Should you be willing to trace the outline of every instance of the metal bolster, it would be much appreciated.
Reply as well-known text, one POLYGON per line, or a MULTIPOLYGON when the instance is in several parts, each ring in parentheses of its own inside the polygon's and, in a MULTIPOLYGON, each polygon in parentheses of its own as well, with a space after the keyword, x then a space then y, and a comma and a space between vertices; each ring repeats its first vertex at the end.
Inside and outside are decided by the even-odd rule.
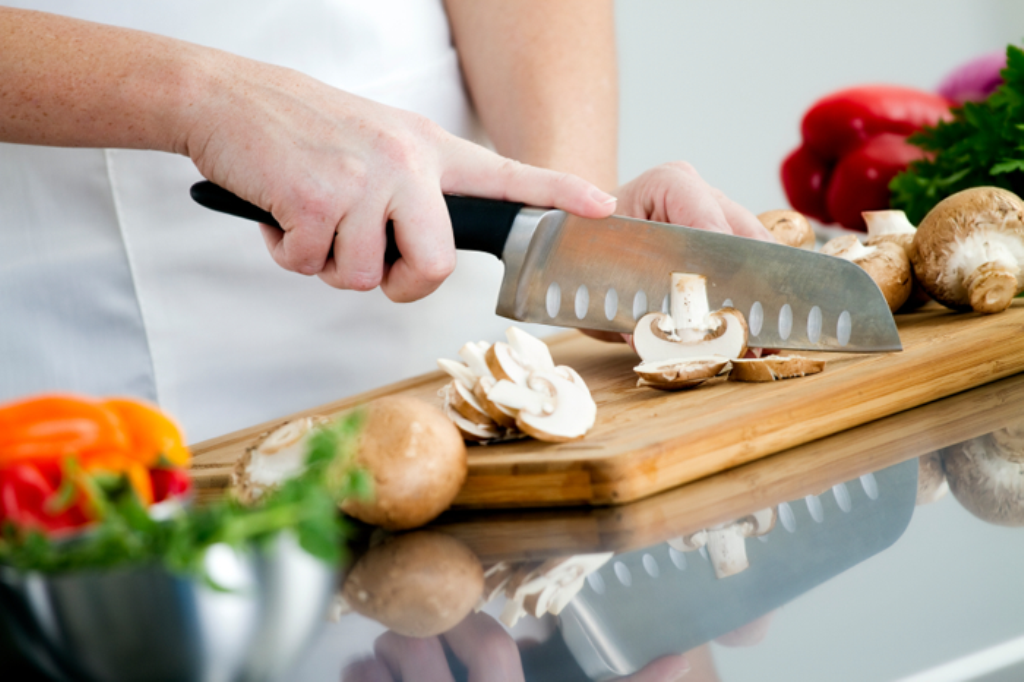
POLYGON ((517 293, 519 289, 519 281, 535 232, 545 217, 554 214, 561 218, 565 215, 562 211, 527 207, 519 211, 510 230, 503 252, 504 273, 499 293, 496 314, 511 319, 522 319, 515 314, 517 293))

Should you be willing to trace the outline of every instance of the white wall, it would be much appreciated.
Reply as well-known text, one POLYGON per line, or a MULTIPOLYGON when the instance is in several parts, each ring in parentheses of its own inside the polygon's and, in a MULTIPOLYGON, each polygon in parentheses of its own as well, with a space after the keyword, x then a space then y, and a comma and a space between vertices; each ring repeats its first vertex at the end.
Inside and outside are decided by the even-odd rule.
POLYGON ((679 158, 693 163, 707 180, 755 212, 786 206, 778 175, 780 161, 798 143, 800 116, 816 98, 840 87, 873 82, 885 82, 932 89, 951 68, 970 58, 1024 39, 1024 0, 635 0, 618 0, 617 15, 622 90, 620 152, 621 180, 626 181, 650 166, 679 158))

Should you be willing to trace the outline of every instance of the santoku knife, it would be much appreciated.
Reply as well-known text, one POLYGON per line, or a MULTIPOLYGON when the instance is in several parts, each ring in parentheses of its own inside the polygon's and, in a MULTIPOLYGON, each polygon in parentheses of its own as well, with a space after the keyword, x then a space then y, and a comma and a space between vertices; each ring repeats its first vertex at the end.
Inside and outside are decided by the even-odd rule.
MULTIPOLYGON (((505 268, 496 313, 523 322, 630 333, 643 313, 667 309, 670 272, 686 272, 706 275, 711 309, 730 306, 746 314, 752 347, 849 352, 902 351, 895 323, 880 289, 860 267, 842 259, 791 247, 680 226, 616 216, 588 220, 559 210, 534 208, 502 201, 445 195, 457 249, 489 252, 502 260, 505 268)), ((209 208, 280 228, 271 214, 206 180, 191 187, 192 199, 209 208)), ((393 263, 400 256, 389 221, 386 260, 393 263)))

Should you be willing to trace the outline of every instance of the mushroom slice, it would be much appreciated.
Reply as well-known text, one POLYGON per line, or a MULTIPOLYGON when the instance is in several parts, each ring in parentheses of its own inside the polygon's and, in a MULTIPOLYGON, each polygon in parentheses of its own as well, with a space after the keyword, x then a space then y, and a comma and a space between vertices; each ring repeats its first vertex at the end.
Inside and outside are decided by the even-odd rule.
MULTIPOLYGON (((460 349, 459 355, 465 363, 474 376, 474 379, 493 376, 487 365, 485 355, 490 346, 482 348, 479 343, 469 342, 460 349)), ((473 388, 472 383, 469 388, 473 388)))
POLYGON ((678 390, 696 387, 720 374, 730 363, 730 359, 720 356, 711 356, 685 359, 676 359, 642 363, 632 369, 639 377, 637 386, 646 386, 666 390, 678 390))
POLYGON ((708 534, 707 530, 701 530, 694 533, 670 539, 667 542, 670 547, 682 552, 693 551, 697 550, 706 545, 708 540, 708 534))
POLYGON ((801 377, 823 371, 826 361, 822 359, 815 359, 796 355, 790 356, 774 355, 760 358, 742 359, 736 359, 732 361, 732 369, 729 376, 729 381, 754 382, 767 382, 791 378, 801 377))
POLYGON ((880 241, 870 246, 861 243, 856 235, 845 235, 831 240, 822 247, 821 253, 851 261, 866 271, 879 287, 885 297, 891 311, 895 312, 905 303, 911 293, 912 277, 909 258, 903 248, 897 244, 886 241, 880 241))
POLYGON ((516 570, 514 565, 505 561, 500 561, 485 568, 483 573, 484 581, 483 591, 475 609, 478 613, 482 609, 496 597, 503 592, 513 576, 516 570))
POLYGON ((436 361, 440 369, 467 388, 471 389, 475 386, 477 379, 477 375, 467 365, 443 358, 436 361))
POLYGON ((673 272, 670 293, 670 313, 650 313, 640 318, 634 331, 632 341, 634 348, 644 362, 653 362, 719 355, 730 359, 740 357, 746 352, 748 333, 745 317, 732 307, 710 312, 706 292, 706 277, 699 275, 673 272))
POLYGON ((772 210, 757 215, 758 219, 780 244, 788 246, 810 250, 814 250, 816 241, 815 235, 810 223, 804 215, 796 211, 790 210, 772 210))
POLYGON ((488 415, 497 424, 506 428, 516 428, 515 418, 518 410, 510 408, 495 402, 488 397, 490 392, 498 382, 491 376, 479 378, 473 392, 488 415))
POLYGON ((611 559, 614 553, 584 554, 550 559, 538 564, 534 563, 523 565, 509 581, 506 587, 507 604, 501 616, 502 622, 511 628, 522 615, 528 614, 538 618, 547 613, 558 615, 584 585, 587 576, 597 570, 611 559))
POLYGON ((586 388, 553 371, 538 371, 529 374, 528 388, 542 396, 542 403, 535 402, 520 407, 516 418, 517 428, 536 439, 547 442, 565 442, 582 438, 594 425, 596 418, 596 405, 590 393, 586 388))
POLYGON ((511 346, 503 342, 496 342, 488 350, 485 355, 486 363, 494 378, 500 380, 506 380, 519 385, 525 385, 530 370, 521 359, 511 346))
POLYGON ((448 386, 447 396, 453 408, 466 419, 482 426, 493 426, 495 422, 473 391, 459 381, 453 381, 448 386))
POLYGON ((305 464, 307 439, 315 427, 326 422, 326 418, 318 416, 302 418, 287 422, 268 434, 245 452, 235 465, 231 475, 231 484, 235 495, 243 504, 250 504, 256 501, 263 495, 303 471, 305 464))
POLYGON ((994 187, 976 187, 959 192, 938 203, 923 219, 915 237, 916 251, 913 258, 914 272, 924 289, 939 302, 955 310, 972 310, 982 313, 996 313, 1006 309, 1016 295, 1024 291, 1024 279, 1021 275, 1021 265, 1024 261, 1024 202, 1012 192, 994 187))
POLYGON ((442 407, 444 413, 454 424, 458 429, 465 440, 480 442, 488 441, 502 437, 504 435, 504 431, 494 424, 487 426, 475 423, 465 418, 446 401, 442 407))

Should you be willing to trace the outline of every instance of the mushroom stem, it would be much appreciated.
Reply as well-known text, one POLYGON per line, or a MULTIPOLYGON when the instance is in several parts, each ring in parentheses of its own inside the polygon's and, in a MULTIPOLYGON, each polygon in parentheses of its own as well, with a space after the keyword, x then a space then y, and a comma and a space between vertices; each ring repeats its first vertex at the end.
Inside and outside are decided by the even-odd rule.
POLYGON ((745 550, 745 530, 742 524, 734 523, 721 527, 716 527, 709 530, 707 546, 710 558, 717 578, 721 579, 738 573, 749 567, 749 563, 745 550))
POLYGON ((879 210, 877 211, 863 211, 862 216, 867 224, 867 233, 869 237, 903 234, 915 234, 917 229, 909 220, 903 210, 879 210))
POLYGON ((1019 268, 1010 269, 1002 262, 988 262, 983 264, 971 273, 965 280, 971 307, 977 312, 989 314, 1001 312, 1009 307, 1016 293, 1019 268))
POLYGON ((670 309, 670 314, 676 330, 686 329, 707 330, 710 312, 706 289, 706 277, 702 275, 676 272, 671 274, 670 309))

